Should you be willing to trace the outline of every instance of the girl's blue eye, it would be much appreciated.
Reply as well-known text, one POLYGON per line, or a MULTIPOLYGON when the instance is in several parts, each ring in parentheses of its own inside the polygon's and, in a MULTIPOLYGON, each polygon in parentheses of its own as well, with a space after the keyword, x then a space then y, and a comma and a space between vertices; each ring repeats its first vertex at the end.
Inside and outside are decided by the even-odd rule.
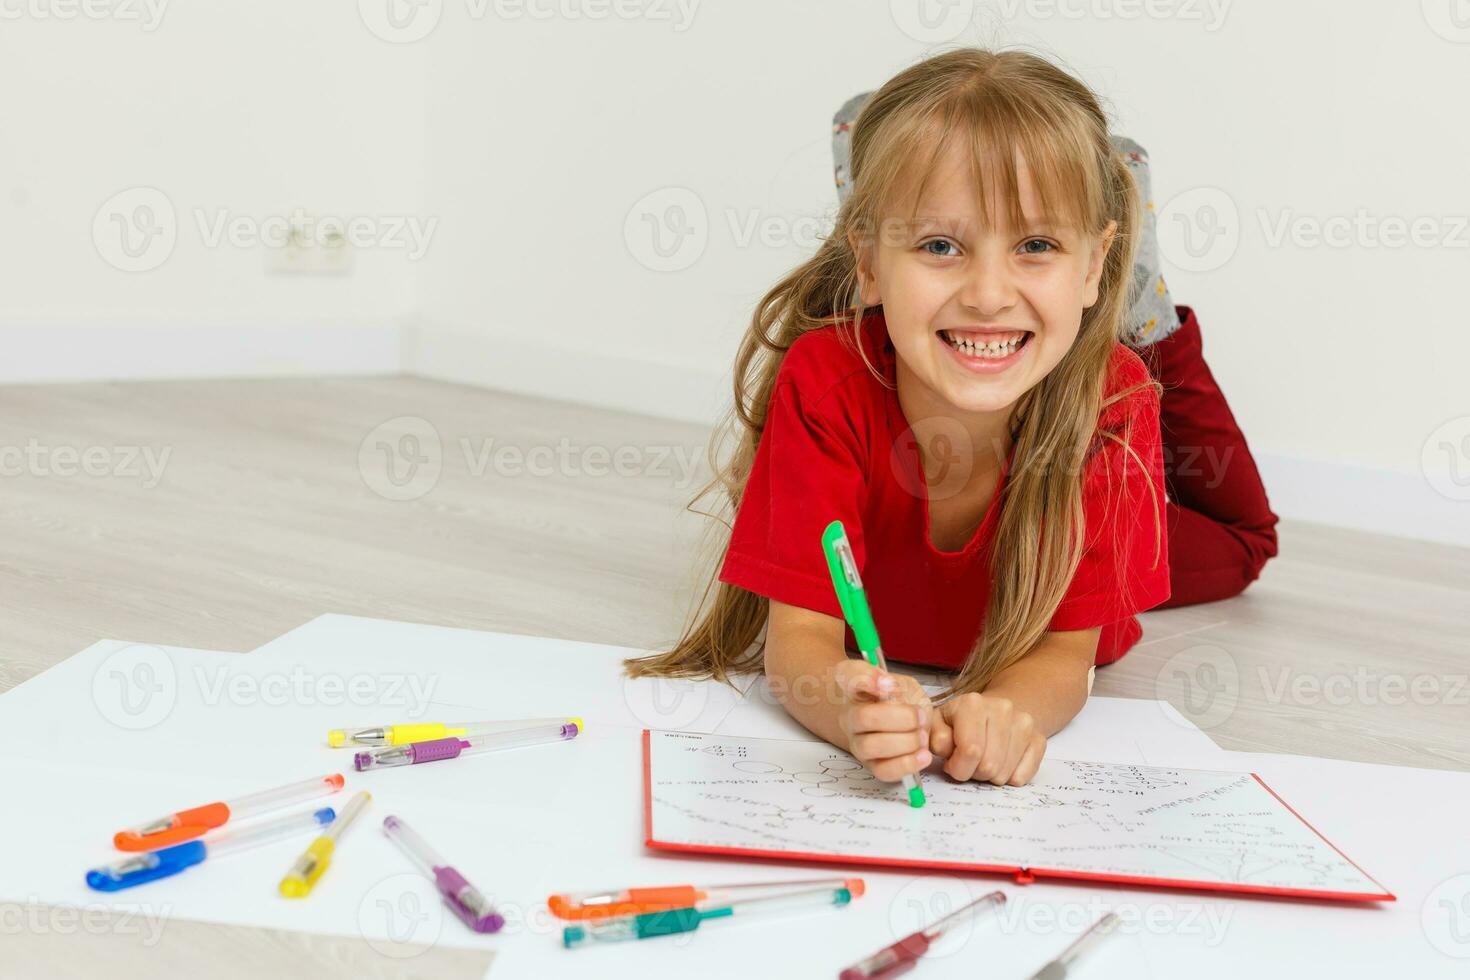
POLYGON ((1043 239, 1032 239, 1025 242, 1022 247, 1025 254, 1036 255, 1043 254, 1047 251, 1054 250, 1052 243, 1043 239), (1035 245, 1045 246, 1043 249, 1037 250, 1028 247, 1035 245))
POLYGON ((925 243, 922 246, 928 253, 937 257, 949 257, 949 254, 931 251, 931 246, 939 245, 940 246, 953 247, 953 243, 943 239, 935 239, 925 243))

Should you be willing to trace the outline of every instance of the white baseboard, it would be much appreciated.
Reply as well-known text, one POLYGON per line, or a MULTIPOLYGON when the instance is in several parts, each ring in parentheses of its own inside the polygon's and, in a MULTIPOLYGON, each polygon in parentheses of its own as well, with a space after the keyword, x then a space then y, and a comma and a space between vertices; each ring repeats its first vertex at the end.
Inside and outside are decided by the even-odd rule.
MULTIPOLYGON (((511 341, 468 331, 382 322, 350 325, 216 325, 96 324, 62 325, 0 324, 0 383, 275 376, 412 374, 428 378, 710 426, 731 398, 728 371, 591 354, 538 341, 511 341)), ((1452 500, 1435 491, 1422 476, 1263 452, 1255 453, 1274 510, 1280 517, 1470 548, 1470 502, 1452 500)))
POLYGON ((1436 491, 1422 475, 1265 453, 1253 453, 1274 510, 1280 517, 1444 544, 1470 548, 1470 501, 1455 501, 1436 491))
POLYGON ((399 373, 403 361, 401 326, 391 322, 360 324, 264 324, 40 323, 0 323, 0 383, 22 383, 239 377, 250 378, 313 375, 366 375, 399 373))

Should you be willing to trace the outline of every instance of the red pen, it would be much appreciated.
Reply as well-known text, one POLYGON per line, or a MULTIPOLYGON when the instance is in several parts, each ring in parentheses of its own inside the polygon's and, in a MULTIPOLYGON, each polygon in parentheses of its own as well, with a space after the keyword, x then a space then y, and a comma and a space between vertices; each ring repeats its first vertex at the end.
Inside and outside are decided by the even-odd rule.
POLYGON ((985 908, 998 907, 1006 901, 1005 893, 997 890, 959 908, 942 917, 931 924, 845 969, 839 974, 840 980, 883 980, 903 974, 915 967, 919 959, 926 954, 933 944, 964 917, 985 908))

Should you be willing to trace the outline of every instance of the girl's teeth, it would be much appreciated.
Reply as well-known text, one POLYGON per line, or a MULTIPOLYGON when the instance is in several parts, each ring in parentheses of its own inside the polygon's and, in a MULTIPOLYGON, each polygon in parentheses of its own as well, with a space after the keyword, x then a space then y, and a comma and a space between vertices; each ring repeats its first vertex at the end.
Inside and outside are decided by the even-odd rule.
POLYGON ((1005 343, 990 343, 978 344, 967 338, 958 338, 948 332, 944 332, 945 339, 953 347, 968 356, 997 359, 1006 357, 1015 352, 1027 338, 1025 334, 1005 343))

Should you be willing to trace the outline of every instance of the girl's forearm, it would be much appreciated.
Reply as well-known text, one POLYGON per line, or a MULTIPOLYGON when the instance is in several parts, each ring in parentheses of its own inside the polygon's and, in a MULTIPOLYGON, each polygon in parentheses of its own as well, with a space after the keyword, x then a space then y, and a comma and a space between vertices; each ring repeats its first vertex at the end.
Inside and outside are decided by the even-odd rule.
POLYGON ((1079 631, 1051 632, 1031 651, 1014 664, 1000 672, 983 692, 985 696, 1006 697, 1017 707, 1033 716, 1041 733, 1049 737, 1062 729, 1085 705, 1088 695, 1088 672, 1096 654, 1098 629, 1079 631))
POLYGON ((844 750, 849 749, 847 736, 840 727, 838 719, 843 700, 833 678, 833 669, 847 659, 840 642, 833 643, 822 637, 789 636, 774 648, 768 640, 764 658, 766 675, 773 694, 789 714, 815 735, 844 750))

